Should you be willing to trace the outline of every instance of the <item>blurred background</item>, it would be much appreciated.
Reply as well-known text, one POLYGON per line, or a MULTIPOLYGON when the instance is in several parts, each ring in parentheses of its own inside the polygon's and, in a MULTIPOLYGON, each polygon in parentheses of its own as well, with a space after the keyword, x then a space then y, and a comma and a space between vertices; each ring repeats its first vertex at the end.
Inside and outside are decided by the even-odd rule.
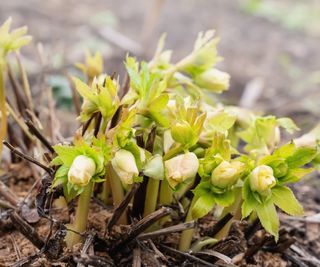
POLYGON ((15 26, 27 25, 34 40, 32 44, 22 50, 23 61, 27 68, 35 95, 40 88, 38 78, 40 74, 46 73, 47 81, 51 86, 58 105, 64 110, 62 114, 65 121, 74 122, 74 115, 65 111, 71 109, 72 97, 69 83, 64 74, 74 71, 73 63, 84 60, 84 52, 86 48, 92 51, 101 51, 104 56, 107 73, 124 73, 122 62, 127 52, 147 61, 152 57, 157 41, 163 32, 167 33, 166 47, 174 51, 173 58, 177 60, 191 51, 198 32, 216 28, 217 35, 221 37, 219 48, 220 55, 224 57, 224 61, 220 63, 220 68, 230 73, 232 78, 230 90, 222 96, 224 101, 282 116, 291 116, 302 129, 309 130, 320 118, 320 0, 211 0, 103 0, 52 0, 48 1, 36 0, 0 1, 0 23, 11 16, 15 26))

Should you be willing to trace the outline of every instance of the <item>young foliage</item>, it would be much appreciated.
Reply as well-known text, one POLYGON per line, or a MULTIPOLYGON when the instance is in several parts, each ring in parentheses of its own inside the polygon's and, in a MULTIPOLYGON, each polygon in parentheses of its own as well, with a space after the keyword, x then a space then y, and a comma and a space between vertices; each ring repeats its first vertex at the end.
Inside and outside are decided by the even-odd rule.
POLYGON ((54 188, 58 186, 62 186, 67 200, 70 201, 78 195, 81 194, 89 183, 96 183, 104 181, 105 167, 106 162, 110 157, 110 149, 103 138, 99 139, 94 139, 93 143, 91 146, 82 139, 76 140, 74 141, 74 145, 57 145, 53 147, 57 155, 52 161, 51 164, 60 167, 56 171, 52 186, 54 188))
POLYGON ((0 128, 0 156, 2 152, 2 143, 6 135, 7 131, 7 112, 6 103, 5 80, 5 74, 7 62, 7 55, 12 52, 18 51, 23 46, 27 44, 32 40, 31 36, 25 35, 27 32, 27 27, 23 27, 15 29, 11 31, 10 30, 12 19, 8 18, 0 27, 0 117, 1 121, 0 128))
MULTIPOLYGON (((127 56, 125 66, 130 79, 129 88, 120 101, 118 97, 118 82, 102 74, 102 61, 99 53, 94 56, 88 55, 86 64, 78 65, 88 77, 90 86, 77 78, 73 78, 77 90, 84 100, 80 116, 82 122, 86 122, 97 113, 101 114, 107 126, 121 104, 116 124, 105 133, 106 126, 99 134, 105 134, 105 139, 94 139, 90 144, 90 135, 85 137, 89 142, 76 142, 71 146, 55 146, 58 157, 53 160, 53 164, 60 165, 57 171, 53 186, 63 185, 67 199, 71 199, 80 194, 89 182, 100 182, 106 173, 110 183, 114 203, 119 205, 124 197, 124 191, 134 184, 147 179, 145 204, 133 202, 134 209, 138 204, 144 207, 144 216, 148 215, 160 205, 171 205, 175 198, 185 200, 192 187, 193 196, 186 220, 198 219, 210 213, 217 207, 224 212, 242 213, 244 219, 254 212, 266 230, 278 239, 279 222, 276 207, 291 215, 301 215, 304 211, 287 184, 298 181, 314 169, 305 167, 311 162, 315 163, 319 154, 315 141, 310 145, 305 139, 315 139, 315 131, 299 140, 287 144, 279 147, 280 139, 280 127, 291 133, 299 129, 291 119, 272 116, 259 116, 252 112, 241 108, 207 103, 211 93, 220 93, 228 88, 230 75, 217 69, 216 65, 221 59, 217 53, 218 38, 214 38, 214 31, 199 34, 192 52, 177 63, 171 61, 171 51, 164 49, 164 35, 160 40, 154 58, 149 62, 138 62, 135 58, 127 56), (88 168, 82 172, 77 170, 78 176, 83 176, 81 183, 72 176, 74 167, 79 162, 88 168), (240 146, 239 139, 245 143, 244 147, 240 146)), ((192 230, 183 232, 179 246, 182 250, 190 248, 192 230)), ((104 189, 109 185, 105 182, 104 189)), ((126 217, 120 221, 126 222, 126 217)))

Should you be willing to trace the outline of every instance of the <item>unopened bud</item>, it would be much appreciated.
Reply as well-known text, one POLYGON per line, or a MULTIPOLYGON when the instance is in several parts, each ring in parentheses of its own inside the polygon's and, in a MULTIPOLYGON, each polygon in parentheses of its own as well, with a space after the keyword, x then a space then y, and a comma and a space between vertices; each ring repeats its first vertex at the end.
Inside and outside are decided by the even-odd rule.
POLYGON ((182 121, 178 122, 172 126, 171 133, 172 136, 175 141, 182 144, 186 144, 193 141, 192 140, 196 137, 193 130, 189 123, 185 121, 182 121))
POLYGON ((163 147, 164 153, 167 153, 170 149, 174 143, 174 141, 171 135, 171 131, 170 130, 166 130, 163 135, 163 147))
POLYGON ((262 195, 265 195, 269 193, 271 188, 275 186, 276 184, 276 180, 273 174, 273 170, 270 166, 264 165, 262 165, 257 167, 253 170, 249 176, 250 186, 250 187, 252 191, 256 191, 262 195))
POLYGON ((175 187, 178 184, 184 181, 195 177, 197 173, 199 166, 199 162, 197 156, 193 153, 190 152, 185 154, 179 155, 169 160, 165 161, 165 165, 167 178, 169 183, 171 187, 175 187))
POLYGON ((158 155, 155 155, 148 160, 143 169, 143 174, 154 179, 161 180, 163 180, 164 176, 164 166, 162 156, 158 155))
POLYGON ((236 183, 238 179, 240 174, 243 172, 245 165, 244 163, 237 161, 230 162, 226 161, 222 161, 213 171, 212 173, 211 180, 212 184, 218 187, 223 188, 230 186, 231 186, 236 183))
POLYGON ((228 73, 212 68, 203 72, 197 76, 195 78, 195 83, 199 86, 201 87, 217 93, 221 93, 221 92, 226 90, 229 88, 229 84, 230 76, 228 73))
POLYGON ((82 186, 86 186, 89 182, 95 173, 96 169, 96 165, 93 159, 83 155, 79 155, 74 159, 70 168, 68 172, 68 182, 75 185, 82 186))
POLYGON ((132 184, 134 176, 137 176, 139 173, 133 154, 126 150, 122 149, 116 152, 114 157, 112 160, 112 165, 115 171, 118 175, 122 182, 126 184, 132 184))

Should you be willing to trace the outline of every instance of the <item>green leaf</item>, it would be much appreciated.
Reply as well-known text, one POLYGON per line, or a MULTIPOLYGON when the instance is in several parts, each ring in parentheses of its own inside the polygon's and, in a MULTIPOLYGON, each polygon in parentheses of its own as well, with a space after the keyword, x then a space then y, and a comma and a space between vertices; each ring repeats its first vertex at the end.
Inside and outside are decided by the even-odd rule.
POLYGON ((243 200, 242 209, 242 218, 244 218, 248 217, 255 208, 255 206, 259 204, 255 198, 250 188, 249 180, 247 177, 242 188, 242 196, 243 200))
POLYGON ((288 174, 283 177, 280 177, 279 180, 279 184, 282 185, 286 183, 292 183, 297 182, 302 179, 302 178, 308 174, 313 172, 314 170, 314 168, 295 168, 297 169, 292 169, 288 171, 288 174))
POLYGON ((83 192, 83 187, 82 190, 75 190, 70 183, 65 183, 63 187, 64 195, 66 199, 66 200, 68 203, 72 200, 77 196, 83 192))
POLYGON ((59 167, 55 174, 55 176, 52 184, 52 188, 59 186, 59 185, 67 183, 68 181, 67 174, 68 176, 69 167, 65 165, 63 165, 59 167))
POLYGON ((242 218, 246 218, 247 217, 253 212, 253 208, 248 201, 244 201, 242 204, 241 210, 242 214, 242 218))
POLYGON ((52 160, 50 163, 51 166, 56 166, 63 165, 63 162, 59 156, 58 156, 53 159, 52 160))
POLYGON ((314 157, 315 157, 317 153, 317 149, 316 148, 304 147, 300 147, 296 149, 293 154, 286 159, 287 165, 288 163, 289 168, 297 168, 302 166, 311 162, 314 157))
POLYGON ((201 197, 199 196, 210 194, 212 185, 211 186, 211 182, 202 182, 200 183, 199 183, 197 187, 193 190, 193 192, 196 198, 197 197, 201 197))
POLYGON ((69 167, 65 165, 63 165, 59 167, 55 174, 55 178, 58 178, 62 177, 67 176, 69 169, 69 167))
POLYGON ((73 146, 59 145, 55 145, 57 146, 53 146, 53 148, 58 155, 61 161, 66 165, 70 167, 75 157, 81 154, 77 148, 73 146))
POLYGON ((256 211, 260 221, 265 230, 274 236, 276 241, 278 240, 279 220, 276 210, 275 206, 271 200, 270 200, 260 204, 256 205, 255 208, 256 211))
POLYGON ((291 215, 303 215, 303 208, 295 197, 293 193, 288 187, 282 186, 277 186, 272 189, 272 200, 276 206, 277 206, 288 214, 291 215))
POLYGON ((293 121, 292 119, 288 118, 281 118, 277 119, 277 121, 279 125, 280 126, 285 129, 288 133, 292 134, 295 131, 299 131, 300 129, 293 121))
POLYGON ((231 115, 228 113, 222 110, 218 110, 214 115, 208 117, 205 126, 209 131, 217 131, 221 133, 224 133, 233 126, 236 120, 236 116, 231 115))
POLYGON ((296 168, 298 169, 294 169, 290 170, 290 174, 297 177, 299 180, 305 176, 313 172, 314 170, 314 168, 296 168))
POLYGON ((130 78, 130 82, 133 88, 134 88, 137 92, 139 87, 140 89, 141 80, 140 82, 140 77, 138 71, 139 66, 134 57, 129 57, 129 55, 126 59, 126 61, 125 65, 130 78))
POLYGON ((200 32, 194 46, 194 49, 192 53, 177 63, 176 67, 180 71, 186 72, 194 76, 201 72, 214 66, 220 59, 217 54, 217 49, 216 47, 219 40, 218 38, 214 38, 214 31, 208 31, 204 33, 200 32))
POLYGON ((215 200, 217 204, 221 206, 226 207, 230 206, 235 200, 235 194, 233 190, 227 190, 227 191, 221 194, 215 194, 215 200))
POLYGON ((78 78, 74 77, 72 77, 72 79, 75 85, 75 87, 79 94, 85 99, 87 99, 94 102, 95 100, 95 96, 94 96, 90 87, 78 78))
POLYGON ((152 101, 150 102, 149 107, 151 110, 158 111, 158 112, 162 110, 166 107, 169 100, 169 95, 167 94, 163 94, 161 95, 152 101))
POLYGON ((201 218, 209 213, 213 208, 215 204, 215 199, 214 195, 210 194, 205 194, 207 195, 200 196, 197 200, 192 208, 192 215, 193 219, 196 219, 201 218))
POLYGON ((268 116, 264 117, 257 117, 250 126, 246 129, 242 131, 237 134, 240 138, 246 142, 245 151, 250 152, 257 149, 266 150, 268 146, 272 146, 276 143, 277 139, 276 129, 277 125, 276 117, 272 116, 268 116))
POLYGON ((167 127, 169 126, 169 121, 167 115, 166 115, 162 112, 166 107, 169 100, 169 95, 167 94, 163 94, 158 97, 150 102, 148 106, 150 115, 151 118, 162 126, 167 127))
POLYGON ((274 151, 273 155, 278 156, 281 158, 287 158, 293 154, 296 148, 294 143, 289 143, 287 144, 286 144, 278 148, 274 151))

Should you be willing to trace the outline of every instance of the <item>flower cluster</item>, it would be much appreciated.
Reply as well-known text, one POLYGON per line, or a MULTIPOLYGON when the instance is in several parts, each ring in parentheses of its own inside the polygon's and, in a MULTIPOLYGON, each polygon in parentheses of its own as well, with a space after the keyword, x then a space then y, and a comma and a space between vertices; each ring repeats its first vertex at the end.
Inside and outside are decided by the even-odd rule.
MULTIPOLYGON (((316 139, 320 136, 310 134, 303 138, 280 146, 281 128, 290 133, 299 129, 291 119, 272 116, 259 116, 253 112, 217 103, 214 94, 229 89, 229 75, 217 69, 216 65, 221 59, 217 54, 216 46, 218 41, 213 32, 200 33, 192 53, 176 63, 171 62, 171 51, 163 51, 164 37, 160 41, 156 54, 150 62, 138 63, 135 58, 127 57, 125 65, 131 82, 122 98, 118 97, 119 89, 118 79, 102 74, 103 65, 99 56, 88 56, 86 65, 78 65, 87 77, 89 85, 77 78, 73 79, 77 90, 83 98, 80 120, 86 128, 81 139, 76 138, 72 144, 54 146, 57 156, 52 163, 60 166, 56 173, 53 186, 63 186, 67 198, 71 199, 80 194, 91 183, 105 181, 103 193, 108 194, 103 197, 107 202, 111 194, 114 204, 118 206, 126 192, 135 183, 147 182, 140 186, 146 186, 145 204, 133 201, 133 213, 139 205, 144 207, 144 216, 162 205, 169 205, 176 201, 181 201, 189 211, 187 220, 200 218, 215 210, 234 211, 242 211, 242 219, 253 213, 259 218, 264 228, 277 238, 279 223, 276 211, 276 206, 291 215, 302 215, 302 208, 287 185, 297 181, 314 169, 307 167, 309 163, 317 164, 318 151, 316 139), (100 127, 99 115, 103 123, 100 127), (190 200, 190 190, 194 199, 190 200)), ((186 249, 192 240, 183 233, 181 241, 185 244, 180 249, 186 249)))
MULTIPOLYGON (((83 101, 79 117, 80 126, 70 143, 54 145, 54 155, 50 165, 56 170, 51 190, 62 189, 67 202, 77 198, 78 202, 73 223, 67 227, 69 231, 65 240, 70 248, 81 240, 81 235, 86 229, 91 196, 95 195, 107 204, 112 204, 116 207, 122 204, 127 191, 140 182, 140 186, 130 203, 131 207, 120 216, 118 223, 127 224, 129 219, 146 216, 162 206, 178 206, 188 213, 180 217, 189 221, 198 219, 209 214, 219 219, 227 213, 232 213, 234 219, 244 219, 249 216, 257 217, 267 232, 278 238, 279 222, 276 207, 290 215, 296 216, 303 214, 303 209, 288 185, 294 183, 320 166, 319 142, 320 138, 320 125, 316 126, 312 131, 298 138, 285 141, 281 140, 281 130, 291 134, 299 129, 291 119, 272 116, 261 116, 252 111, 219 103, 217 95, 228 89, 230 76, 216 67, 221 59, 217 52, 218 38, 214 38, 214 30, 199 34, 191 53, 177 62, 171 60, 172 51, 164 50, 164 35, 160 40, 155 54, 151 62, 138 62, 136 58, 127 56, 124 64, 129 77, 122 88, 116 75, 109 76, 105 73, 101 54, 86 54, 86 62, 75 65, 83 72, 83 77, 72 77, 73 85, 83 101)), ((6 70, 6 56, 29 42, 31 38, 25 35, 28 30, 24 27, 10 31, 10 18, 0 28, 0 148, 6 133, 7 117, 4 75, 6 70)), ((182 232, 179 248, 183 250, 189 249, 192 238, 192 229, 182 232)), ((166 217, 158 223, 159 227, 171 220, 166 217)), ((181 216, 181 211, 175 217, 181 216)))

